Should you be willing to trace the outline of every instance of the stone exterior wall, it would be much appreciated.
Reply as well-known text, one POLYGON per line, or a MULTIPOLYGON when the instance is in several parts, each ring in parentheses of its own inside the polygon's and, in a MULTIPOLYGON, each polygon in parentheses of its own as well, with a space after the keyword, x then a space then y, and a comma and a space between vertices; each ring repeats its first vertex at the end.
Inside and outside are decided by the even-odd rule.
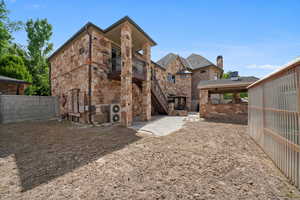
POLYGON ((165 93, 167 93, 167 74, 166 70, 154 65, 153 63, 152 67, 155 74, 155 76, 158 81, 160 86, 165 93))
POLYGON ((193 70, 192 79, 192 104, 191 106, 193 111, 195 111, 198 109, 199 105, 199 91, 197 88, 198 85, 201 80, 214 80, 216 76, 219 78, 220 78, 221 72, 221 70, 211 66, 212 67, 207 67, 195 70, 193 70))
POLYGON ((189 111, 191 108, 191 97, 192 83, 192 79, 191 74, 181 75, 176 73, 185 69, 185 68, 179 59, 177 59, 172 62, 171 62, 167 65, 165 70, 160 68, 161 67, 155 67, 155 74, 158 81, 163 91, 168 95, 182 96, 186 96, 187 98, 187 105, 189 111), (168 74, 176 76, 175 77, 175 83, 168 81, 168 74))
POLYGON ((27 84, 17 84, 2 82, 0 82, 0 94, 13 95, 17 95, 18 92, 18 95, 24 95, 25 90, 27 86, 25 85, 27 84))
MULTIPOLYGON (((60 99, 60 106, 61 114, 65 114, 70 113, 71 95, 71 89, 80 89, 79 105, 83 107, 87 105, 88 83, 88 73, 89 61, 88 56, 89 38, 87 33, 83 33, 69 44, 50 60, 51 66, 51 88, 52 96, 58 96, 60 99)), ((109 79, 108 74, 110 70, 111 62, 111 41, 105 37, 101 33, 94 29, 90 28, 89 31, 93 36, 92 47, 92 81, 91 85, 92 91, 91 104, 97 108, 92 117, 93 121, 101 123, 109 121, 109 104, 121 104, 121 81, 109 79)), ((132 84, 133 102, 132 113, 133 117, 139 117, 142 112, 141 107, 142 95, 141 88, 134 84, 132 84)), ((87 110, 80 113, 80 122, 87 122, 87 110)))
POLYGON ((218 120, 222 121, 229 122, 241 123, 246 124, 248 119, 248 104, 246 103, 238 103, 236 104, 205 104, 201 105, 200 113, 200 117, 206 118, 207 119, 218 120))
MULTIPOLYGON (((87 98, 88 88, 88 52, 89 40, 88 35, 85 33, 77 37, 73 42, 68 45, 58 54, 50 60, 51 66, 51 90, 52 96, 56 96, 59 97, 60 106, 60 110, 62 115, 66 115, 69 111, 71 102, 71 90, 76 88, 81 92, 85 100, 87 98)), ((86 114, 85 112, 82 116, 82 121, 87 121, 86 114)), ((84 101, 81 106, 86 106, 88 102, 84 101)))

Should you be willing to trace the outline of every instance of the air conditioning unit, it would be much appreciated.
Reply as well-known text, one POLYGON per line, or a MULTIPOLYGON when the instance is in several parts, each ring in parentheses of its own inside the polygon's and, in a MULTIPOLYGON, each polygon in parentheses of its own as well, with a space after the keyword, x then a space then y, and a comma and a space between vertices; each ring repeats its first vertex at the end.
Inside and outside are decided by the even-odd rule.
POLYGON ((121 120, 121 108, 120 104, 111 104, 110 109, 110 122, 113 123, 119 123, 121 120))

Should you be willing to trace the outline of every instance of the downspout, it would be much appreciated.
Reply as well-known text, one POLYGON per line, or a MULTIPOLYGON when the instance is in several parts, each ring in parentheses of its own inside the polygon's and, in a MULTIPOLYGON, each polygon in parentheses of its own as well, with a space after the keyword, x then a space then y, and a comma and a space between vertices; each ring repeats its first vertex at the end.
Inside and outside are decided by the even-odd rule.
POLYGON ((92 78, 92 73, 91 68, 92 70, 92 36, 90 32, 88 30, 88 25, 86 26, 85 27, 86 32, 89 36, 89 49, 88 53, 89 58, 88 63, 88 115, 89 123, 93 124, 92 119, 92 113, 91 102, 92 90, 91 86, 92 78))

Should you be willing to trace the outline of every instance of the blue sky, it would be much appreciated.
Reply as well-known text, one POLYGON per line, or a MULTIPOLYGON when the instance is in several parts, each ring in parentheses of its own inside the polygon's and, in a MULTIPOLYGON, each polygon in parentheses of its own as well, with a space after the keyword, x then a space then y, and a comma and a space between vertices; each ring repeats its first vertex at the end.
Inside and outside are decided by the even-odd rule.
MULTIPOLYGON (((79 0, 6 0, 7 5, 11 12, 10 17, 15 20, 25 21, 31 18, 46 18, 53 26, 53 33, 52 41, 56 49, 62 44, 88 21, 90 21, 104 29, 127 14, 148 33, 159 45, 152 48, 152 59, 156 61, 171 51, 186 57, 192 53, 200 54, 213 62, 218 55, 223 55, 225 71, 236 70, 242 75, 252 75, 261 77, 271 72, 277 68, 300 55, 300 0, 294 0, 201 0, 171 1, 166 0, 136 1, 114 0, 116 1, 92 0, 85 1, 79 0)), ((14 34, 15 39, 18 43, 26 45, 26 34, 22 31, 14 34)))

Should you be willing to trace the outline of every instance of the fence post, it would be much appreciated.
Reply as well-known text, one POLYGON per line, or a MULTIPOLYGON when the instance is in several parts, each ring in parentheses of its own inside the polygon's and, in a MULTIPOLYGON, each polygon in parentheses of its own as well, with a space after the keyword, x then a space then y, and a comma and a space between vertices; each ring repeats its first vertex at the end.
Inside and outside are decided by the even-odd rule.
MULTIPOLYGON (((298 115, 297 113, 298 124, 297 133, 297 137, 298 141, 297 142, 299 146, 300 144, 300 114, 299 116, 300 110, 300 67, 297 67, 296 69, 297 87, 296 91, 297 93, 297 100, 298 104, 297 107, 298 115)), ((299 189, 300 185, 300 154, 298 151, 297 166, 297 179, 296 184, 298 187, 299 189)))

